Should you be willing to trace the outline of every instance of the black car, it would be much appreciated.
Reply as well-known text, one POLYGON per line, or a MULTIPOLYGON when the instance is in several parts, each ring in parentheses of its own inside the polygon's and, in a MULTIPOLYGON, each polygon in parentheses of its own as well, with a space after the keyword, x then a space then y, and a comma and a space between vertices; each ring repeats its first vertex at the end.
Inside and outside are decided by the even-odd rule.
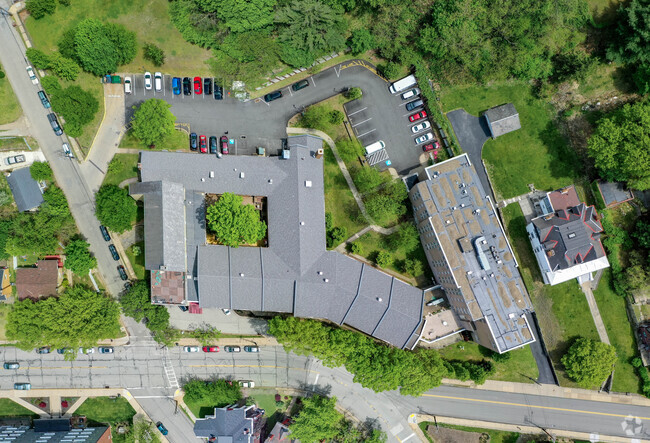
POLYGON ((412 111, 423 106, 423 100, 421 99, 416 99, 406 104, 406 110, 408 111, 412 111))
POLYGON ((212 93, 212 79, 210 78, 204 78, 203 83, 203 91, 205 95, 211 95, 212 93))
POLYGON ((49 346, 43 346, 45 347, 41 347, 35 350, 39 354, 48 354, 51 352, 49 346))
POLYGON ((218 152, 218 148, 217 137, 215 136, 210 136, 209 141, 209 151, 211 154, 215 154, 218 152))
POLYGON ((214 85, 214 98, 217 100, 222 100, 223 98, 223 87, 219 85, 215 82, 214 85))
POLYGON ((191 133, 190 136, 190 148, 192 151, 196 151, 198 147, 197 140, 197 134, 195 133, 191 133))
POLYGON ((280 98, 283 96, 282 91, 278 90, 276 91, 275 91, 265 95, 264 98, 265 102, 270 102, 280 98))
POLYGON ((187 306, 179 305, 179 309, 184 312, 187 312, 189 309, 189 307, 187 306))
POLYGON ((102 225, 100 225, 100 230, 103 237, 105 241, 110 241, 111 239, 111 238, 108 231, 106 227, 102 225))
POLYGON ((183 94, 186 95, 191 95, 192 93, 192 82, 190 78, 188 77, 184 77, 182 82, 183 86, 183 94))
POLYGON ((120 265, 117 268, 118 271, 120 275, 120 278, 125 281, 128 279, 124 266, 120 265))
POLYGON ((114 260, 117 261, 120 259, 119 255, 116 248, 113 244, 110 244, 108 247, 111 254, 114 260))
POLYGON ((63 134, 63 132, 59 124, 55 114, 51 113, 47 115, 47 117, 50 122, 51 126, 57 136, 58 134, 59 136, 63 134))
POLYGON ((293 84, 291 88, 294 90, 292 91, 298 91, 305 88, 309 86, 309 81, 305 79, 293 84))

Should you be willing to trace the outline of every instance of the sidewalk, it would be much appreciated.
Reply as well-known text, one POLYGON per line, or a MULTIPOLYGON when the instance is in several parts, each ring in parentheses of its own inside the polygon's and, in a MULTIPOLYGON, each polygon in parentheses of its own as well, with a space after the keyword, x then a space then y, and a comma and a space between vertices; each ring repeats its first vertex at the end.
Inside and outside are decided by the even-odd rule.
POLYGON ((588 303, 591 314, 601 341, 610 345, 610 341, 607 334, 606 328, 604 324, 592 291, 591 283, 590 281, 584 283, 580 285, 582 291, 585 295, 588 303))

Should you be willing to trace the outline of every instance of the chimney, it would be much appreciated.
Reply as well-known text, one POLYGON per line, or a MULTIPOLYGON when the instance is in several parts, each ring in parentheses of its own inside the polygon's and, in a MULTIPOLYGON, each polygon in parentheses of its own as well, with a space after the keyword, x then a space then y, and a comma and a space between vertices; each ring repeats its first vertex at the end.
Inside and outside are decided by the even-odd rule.
POLYGON ((318 149, 316 153, 315 158, 319 159, 323 157, 324 151, 322 148, 320 149, 318 149))

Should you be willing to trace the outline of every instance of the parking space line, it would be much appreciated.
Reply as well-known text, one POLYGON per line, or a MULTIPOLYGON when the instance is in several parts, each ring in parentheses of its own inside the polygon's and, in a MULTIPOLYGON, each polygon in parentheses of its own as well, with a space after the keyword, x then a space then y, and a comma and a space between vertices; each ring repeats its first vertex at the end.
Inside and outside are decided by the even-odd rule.
POLYGON ((363 108, 352 113, 348 113, 348 118, 355 114, 360 112, 368 108, 366 107, 363 108))
MULTIPOLYGON (((316 87, 314 77, 312 76, 310 76, 310 78, 312 81, 314 87, 316 87)), ((338 73, 337 76, 338 78, 338 73)))
POLYGON ((353 128, 369 121, 373 119, 371 118, 369 118, 365 120, 356 124, 352 125, 353 128))
POLYGON ((292 92, 291 87, 287 87, 287 89, 290 93, 290 96, 293 96, 292 92))
POLYGON ((357 138, 359 138, 371 133, 372 132, 376 131, 376 128, 375 128, 371 130, 364 133, 365 134, 357 135, 357 138))
POLYGON ((163 96, 166 96, 165 80, 165 76, 163 74, 162 79, 162 84, 163 96))

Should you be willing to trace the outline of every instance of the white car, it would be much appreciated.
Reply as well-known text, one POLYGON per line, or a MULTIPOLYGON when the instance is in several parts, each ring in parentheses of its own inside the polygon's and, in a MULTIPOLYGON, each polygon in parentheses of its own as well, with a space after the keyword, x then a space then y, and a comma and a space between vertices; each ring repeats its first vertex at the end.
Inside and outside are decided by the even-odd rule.
POLYGON ((63 143, 62 146, 63 151, 65 156, 70 158, 74 158, 74 157, 71 151, 70 147, 67 143, 63 143))
POLYGON ((411 129, 413 133, 417 133, 422 131, 431 127, 431 125, 428 121, 424 121, 420 123, 413 126, 411 129))
POLYGON ((416 96, 420 94, 420 90, 418 88, 414 88, 404 93, 401 95, 401 99, 406 100, 416 96))
POLYGON ((222 310, 225 315, 230 315, 232 313, 230 309, 225 308, 223 309, 222 310))
POLYGON ((433 134, 430 132, 416 138, 415 141, 416 144, 420 144, 431 140, 434 138, 433 134))
POLYGON ((156 92, 161 92, 162 90, 162 76, 161 72, 156 72, 154 75, 154 87, 156 92))
POLYGON ((96 351, 95 350, 94 348, 86 348, 80 347, 79 349, 79 353, 84 354, 92 354, 96 351))
POLYGON ((199 352, 199 347, 197 346, 184 346, 183 349, 184 352, 195 353, 195 352, 199 352))
POLYGON ((239 381, 239 385, 242 387, 249 388, 253 388, 255 387, 255 383, 252 381, 239 381))
POLYGON ((34 85, 38 84, 39 82, 38 78, 36 76, 32 67, 33 66, 28 66, 27 65, 26 70, 30 79, 34 85))
POLYGON ((146 90, 151 90, 152 88, 152 77, 151 73, 147 71, 144 75, 144 85, 146 90))
POLYGON ((131 77, 128 76, 124 78, 124 86, 125 94, 131 94, 132 92, 132 82, 131 77))

